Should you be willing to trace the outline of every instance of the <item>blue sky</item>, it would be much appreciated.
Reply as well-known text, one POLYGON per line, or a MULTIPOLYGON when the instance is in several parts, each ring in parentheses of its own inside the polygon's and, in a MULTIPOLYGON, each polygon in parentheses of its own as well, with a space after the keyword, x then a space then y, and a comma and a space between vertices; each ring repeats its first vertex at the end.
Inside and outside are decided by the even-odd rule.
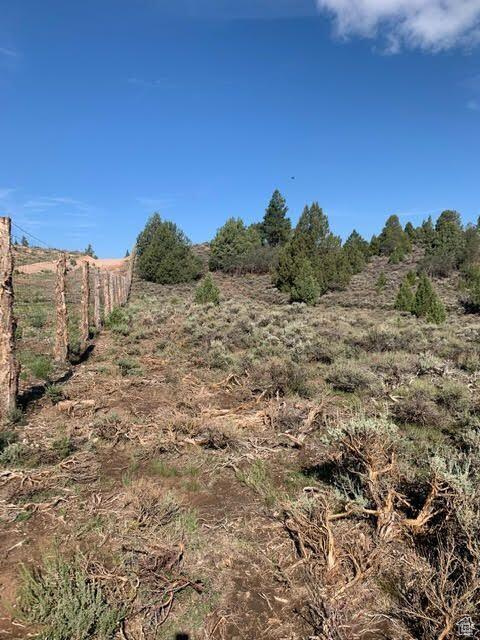
POLYGON ((446 208, 458 208, 465 220, 475 220, 480 213, 480 93, 479 0, 412 0, 406 10, 403 0, 215 0, 42 0, 0 0, 0 210, 51 246, 83 249, 89 241, 101 256, 118 256, 131 246, 150 213, 156 210, 181 226, 194 242, 209 240, 228 216, 242 216, 248 223, 260 219, 273 189, 278 188, 285 194, 294 221, 305 204, 316 198, 327 213, 334 231, 344 236, 354 227, 367 236, 377 231, 389 213, 397 213, 415 223, 446 208))

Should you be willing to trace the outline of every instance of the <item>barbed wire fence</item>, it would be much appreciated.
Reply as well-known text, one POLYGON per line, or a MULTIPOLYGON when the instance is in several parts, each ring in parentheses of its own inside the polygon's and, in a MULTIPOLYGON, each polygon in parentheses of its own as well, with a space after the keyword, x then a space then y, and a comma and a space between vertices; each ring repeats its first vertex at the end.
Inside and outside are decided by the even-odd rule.
POLYGON ((69 255, 65 252, 53 249, 46 243, 11 221, 10 217, 0 217, 0 417, 7 418, 17 409, 20 392, 26 394, 29 388, 38 386, 38 382, 60 378, 77 362, 81 361, 93 346, 95 337, 102 329, 114 310, 128 303, 132 284, 135 249, 120 267, 109 269, 97 265, 95 260, 82 255, 69 255), (26 264, 14 264, 14 247, 12 243, 12 226, 29 236, 48 250, 48 260, 43 270, 37 263, 33 269, 26 264))

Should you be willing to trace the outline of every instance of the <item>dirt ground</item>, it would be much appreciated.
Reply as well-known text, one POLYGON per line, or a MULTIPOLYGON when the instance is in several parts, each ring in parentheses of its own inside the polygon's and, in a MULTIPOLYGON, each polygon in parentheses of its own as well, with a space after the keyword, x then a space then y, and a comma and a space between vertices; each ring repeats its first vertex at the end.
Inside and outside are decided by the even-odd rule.
MULTIPOLYGON (((423 374, 442 385, 441 367, 448 363, 454 379, 466 383, 474 412, 479 383, 476 375, 453 365, 448 346, 479 330, 478 322, 469 316, 460 327, 456 315, 445 329, 427 326, 392 310, 394 287, 411 265, 405 264, 388 273, 391 286, 375 291, 376 276, 385 265, 378 261, 353 281, 351 294, 328 294, 318 307, 290 306, 263 276, 216 277, 223 300, 218 308, 193 304, 194 286, 165 287, 136 283, 129 307, 96 339, 90 354, 62 385, 51 384, 36 400, 27 402, 21 422, 12 426, 11 457, 0 466, 0 599, 0 638, 27 638, 44 628, 31 621, 17 598, 22 585, 21 566, 40 566, 46 556, 79 557, 83 572, 101 588, 104 600, 123 606, 113 635, 126 640, 157 638, 294 640, 317 637, 308 608, 316 582, 306 578, 313 550, 305 548, 294 524, 297 507, 325 491, 318 439, 332 427, 359 415, 378 417, 397 404, 398 389, 423 374), (362 340, 377 330, 405 332, 404 344, 364 351, 362 340), (353 361, 365 380, 354 392, 342 388, 331 371, 353 361), (288 374, 263 370, 266 361, 276 366, 284 355, 288 356, 288 374), (420 352, 431 354, 428 372, 420 375, 420 352), (387 359, 393 348, 396 362, 387 359), (307 367, 296 373, 298 362, 307 367)), ((364 603, 348 618, 345 635, 320 636, 336 638, 413 638, 404 627, 381 615, 386 595, 370 577, 360 590, 350 562, 341 592, 350 606, 358 598, 364 603)), ((375 534, 368 517, 339 522, 339 533, 368 547, 375 534)), ((435 435, 427 425, 421 443, 449 435, 435 435)), ((394 559, 399 547, 393 542, 385 553, 394 559)), ((445 283, 442 295, 447 299, 452 285, 445 283)), ((111 637, 89 634, 77 637, 111 637)))

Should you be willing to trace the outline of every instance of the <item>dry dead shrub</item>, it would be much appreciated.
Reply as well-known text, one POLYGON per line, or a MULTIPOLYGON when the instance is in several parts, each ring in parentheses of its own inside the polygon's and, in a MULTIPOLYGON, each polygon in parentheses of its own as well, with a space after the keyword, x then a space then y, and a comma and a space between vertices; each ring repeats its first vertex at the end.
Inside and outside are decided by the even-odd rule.
POLYGON ((158 528, 163 527, 171 523, 181 510, 181 504, 169 493, 162 487, 153 481, 145 478, 140 478, 126 489, 124 496, 124 505, 139 528, 158 528))

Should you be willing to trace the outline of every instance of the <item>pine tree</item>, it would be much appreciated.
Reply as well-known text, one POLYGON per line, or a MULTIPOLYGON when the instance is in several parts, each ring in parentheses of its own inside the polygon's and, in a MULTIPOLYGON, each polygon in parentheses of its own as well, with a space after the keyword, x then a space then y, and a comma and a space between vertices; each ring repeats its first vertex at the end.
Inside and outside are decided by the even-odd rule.
POLYGON ((161 284, 175 284, 192 280, 199 278, 202 272, 202 260, 193 254, 190 241, 180 229, 172 222, 162 220, 158 214, 154 214, 148 221, 145 228, 137 238, 137 267, 140 277, 145 280, 161 284))
POLYGON ((285 200, 279 191, 275 189, 267 208, 261 226, 262 236, 265 243, 272 247, 285 244, 289 239, 291 232, 291 224, 290 220, 287 216, 288 208, 285 200))
POLYGON ((429 322, 440 324, 446 320, 446 314, 444 306, 434 289, 431 282, 426 274, 422 272, 415 296, 412 312, 418 317, 424 318, 429 322))
POLYGON ((27 238, 23 235, 21 239, 21 246, 25 247, 29 247, 29 242, 27 238))
POLYGON ((294 280, 293 285, 290 291, 290 302, 303 302, 309 305, 314 305, 318 299, 320 292, 320 288, 315 276, 315 274, 311 264, 308 259, 303 258, 299 266, 298 272, 294 280))
POLYGON ((406 277, 401 284, 398 291, 395 302, 394 306, 398 311, 412 312, 414 306, 415 300, 415 296, 409 282, 406 277))
POLYGON ((195 302, 202 304, 212 303, 213 304, 218 305, 220 301, 220 292, 213 280, 211 274, 207 274, 200 284, 198 286, 195 293, 195 302))
POLYGON ((127 249, 125 254, 125 258, 128 258, 130 255, 130 253, 128 249, 127 249))

